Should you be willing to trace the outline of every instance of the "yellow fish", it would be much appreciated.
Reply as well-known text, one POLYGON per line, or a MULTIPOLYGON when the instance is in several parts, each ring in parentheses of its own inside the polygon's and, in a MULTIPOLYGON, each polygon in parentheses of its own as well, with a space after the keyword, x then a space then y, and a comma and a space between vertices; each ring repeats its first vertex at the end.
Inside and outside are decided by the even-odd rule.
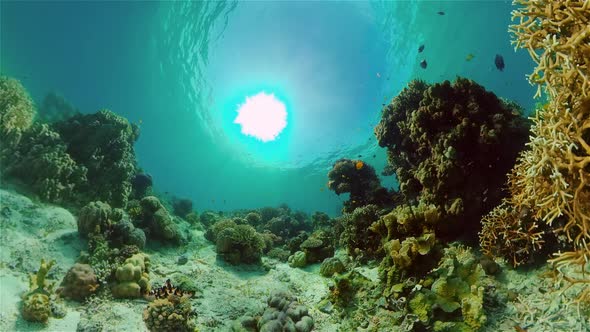
POLYGON ((355 165, 356 169, 359 170, 363 168, 364 167, 364 163, 361 161, 357 161, 355 165))
POLYGON ((467 55, 465 60, 467 61, 471 61, 475 56, 474 55, 470 53, 470 54, 467 55))

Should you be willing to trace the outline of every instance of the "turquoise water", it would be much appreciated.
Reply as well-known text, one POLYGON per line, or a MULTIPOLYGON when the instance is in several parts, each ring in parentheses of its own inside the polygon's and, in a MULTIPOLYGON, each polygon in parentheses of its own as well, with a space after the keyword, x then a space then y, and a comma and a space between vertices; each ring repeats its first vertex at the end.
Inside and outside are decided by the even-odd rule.
MULTIPOLYGON (((56 91, 84 113, 92 113, 105 107, 141 125, 141 135, 135 147, 140 166, 153 176, 157 190, 192 199, 198 211, 249 208, 286 203, 294 209, 339 214, 344 198, 326 189, 327 173, 336 159, 362 157, 379 171, 385 166, 385 153, 375 142, 373 127, 378 121, 382 104, 387 103, 414 77, 433 82, 463 76, 472 79, 502 97, 514 100, 530 111, 533 105, 534 90, 523 77, 532 71, 533 62, 525 51, 514 52, 507 30, 512 7, 509 1, 395 1, 373 2, 283 1, 260 2, 1 2, 1 74, 19 78, 38 104, 48 91, 56 91), (245 98, 262 91, 274 94, 287 105, 287 126, 276 141, 265 143, 240 133, 240 127, 232 122, 245 98), (493 66, 496 53, 504 57, 506 68, 501 72, 493 66), (422 60, 428 61, 427 69, 419 67, 422 60), (425 45, 423 53, 417 53, 420 45, 425 45)), ((393 177, 382 179, 387 187, 396 186, 393 177)))

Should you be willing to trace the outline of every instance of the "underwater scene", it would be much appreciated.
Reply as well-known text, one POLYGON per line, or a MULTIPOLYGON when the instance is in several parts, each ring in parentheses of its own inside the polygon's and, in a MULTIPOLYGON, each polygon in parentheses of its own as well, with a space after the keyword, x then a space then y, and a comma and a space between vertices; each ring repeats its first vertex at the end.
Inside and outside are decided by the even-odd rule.
POLYGON ((0 331, 111 332, 121 331, 318 332, 590 331, 590 0, 440 1, 0 1, 0 331))

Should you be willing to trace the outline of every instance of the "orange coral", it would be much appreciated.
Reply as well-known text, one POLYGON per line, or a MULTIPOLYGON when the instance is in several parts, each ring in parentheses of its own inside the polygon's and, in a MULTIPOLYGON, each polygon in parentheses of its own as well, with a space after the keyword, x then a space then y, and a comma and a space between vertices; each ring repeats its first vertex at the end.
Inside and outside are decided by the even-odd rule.
MULTIPOLYGON (((578 267, 583 277, 577 278, 568 277, 564 279, 577 283, 585 283, 587 295, 590 282, 583 276, 590 271, 590 1, 545 1, 517 0, 513 2, 521 6, 511 14, 516 23, 510 27, 516 48, 526 48, 537 65, 528 80, 533 84, 538 84, 537 97, 545 91, 549 98, 549 104, 538 110, 534 117, 528 149, 522 153, 517 164, 509 177, 510 198, 496 211, 484 218, 484 226, 480 238, 484 250, 492 251, 491 240, 505 229, 505 225, 521 227, 520 231, 527 231, 526 226, 517 224, 513 214, 506 212, 506 208, 516 211, 529 208, 534 220, 547 224, 557 236, 567 242, 569 251, 556 253, 554 258, 549 260, 560 272, 565 267, 578 267), (563 225, 553 222, 558 218, 565 220, 563 225)), ((504 248, 512 251, 512 256, 524 248, 504 248)), ((518 232, 511 235, 518 237, 518 232)))

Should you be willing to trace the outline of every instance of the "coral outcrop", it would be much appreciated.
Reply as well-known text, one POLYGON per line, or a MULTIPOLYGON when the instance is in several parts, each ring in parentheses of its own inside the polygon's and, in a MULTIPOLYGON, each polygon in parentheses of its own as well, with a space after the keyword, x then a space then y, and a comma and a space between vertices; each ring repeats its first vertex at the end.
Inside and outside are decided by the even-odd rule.
POLYGON ((350 193, 350 199, 344 203, 343 212, 352 212, 355 208, 370 204, 382 205, 387 204, 391 205, 393 201, 386 189, 382 187, 373 167, 360 160, 340 159, 333 166, 328 175, 328 187, 338 195, 345 193, 350 193))
POLYGON ((138 221, 139 225, 148 230, 149 230, 149 238, 157 239, 165 242, 169 242, 177 244, 181 243, 186 240, 184 237, 178 224, 174 222, 174 219, 156 196, 148 196, 143 198, 140 202, 142 209, 142 213, 141 220, 138 221))
POLYGON ((381 237, 375 232, 370 229, 371 225, 379 220, 379 208, 375 205, 368 205, 356 209, 351 213, 343 215, 339 220, 344 230, 340 236, 340 243, 347 248, 348 254, 355 258, 365 259, 369 259, 381 257, 382 253, 381 237))
POLYGON ((149 332, 193 332, 195 329, 194 324, 191 319, 193 314, 192 307, 188 298, 181 296, 171 295, 166 298, 157 299, 150 303, 143 313, 143 319, 149 332))
POLYGON ((45 260, 41 260, 40 266, 36 274, 30 275, 30 290, 23 296, 22 311, 23 318, 29 321, 46 323, 51 314, 51 300, 50 298, 54 285, 46 280, 49 271, 55 263, 55 261, 45 262, 45 260))
POLYGON ((0 76, 0 140, 2 143, 0 150, 0 165, 2 165, 6 154, 10 153, 11 149, 19 142, 22 135, 32 124, 36 113, 34 103, 21 83, 16 79, 0 76))
POLYGON ((98 200, 109 203, 112 207, 125 207, 132 190, 131 182, 135 173, 136 163, 133 145, 139 136, 139 130, 137 126, 129 123, 127 119, 108 110, 102 110, 96 113, 83 115, 79 114, 60 122, 56 122, 53 126, 67 145, 67 152, 75 162, 87 169, 87 181, 83 190, 87 196, 94 200, 98 200))
POLYGON ((35 123, 27 130, 21 133, 19 144, 10 150, 10 155, 2 157, 3 176, 20 181, 30 190, 44 200, 57 203, 76 203, 82 200, 79 195, 87 180, 87 169, 83 166, 76 163, 67 152, 67 145, 61 138, 59 134, 46 124, 35 123))
POLYGON ((149 267, 149 256, 139 253, 125 260, 125 262, 116 269, 115 276, 115 280, 111 288, 113 296, 117 298, 138 298, 143 294, 149 292, 150 288, 150 284, 148 271, 149 267))
POLYGON ((473 81, 461 77, 452 83, 448 81, 431 85, 421 81, 413 81, 383 109, 380 122, 375 128, 375 133, 380 146, 387 148, 389 169, 395 173, 400 183, 400 191, 406 203, 421 201, 425 204, 433 204, 441 210, 444 220, 437 224, 437 237, 450 239, 462 236, 472 238, 477 234, 480 218, 498 204, 504 195, 502 188, 507 173, 513 165, 527 138, 528 126, 519 109, 512 103, 505 102, 473 81))
POLYGON ((99 286, 97 278, 91 266, 87 264, 76 263, 67 273, 57 291, 60 295, 80 302, 95 292, 99 286))

